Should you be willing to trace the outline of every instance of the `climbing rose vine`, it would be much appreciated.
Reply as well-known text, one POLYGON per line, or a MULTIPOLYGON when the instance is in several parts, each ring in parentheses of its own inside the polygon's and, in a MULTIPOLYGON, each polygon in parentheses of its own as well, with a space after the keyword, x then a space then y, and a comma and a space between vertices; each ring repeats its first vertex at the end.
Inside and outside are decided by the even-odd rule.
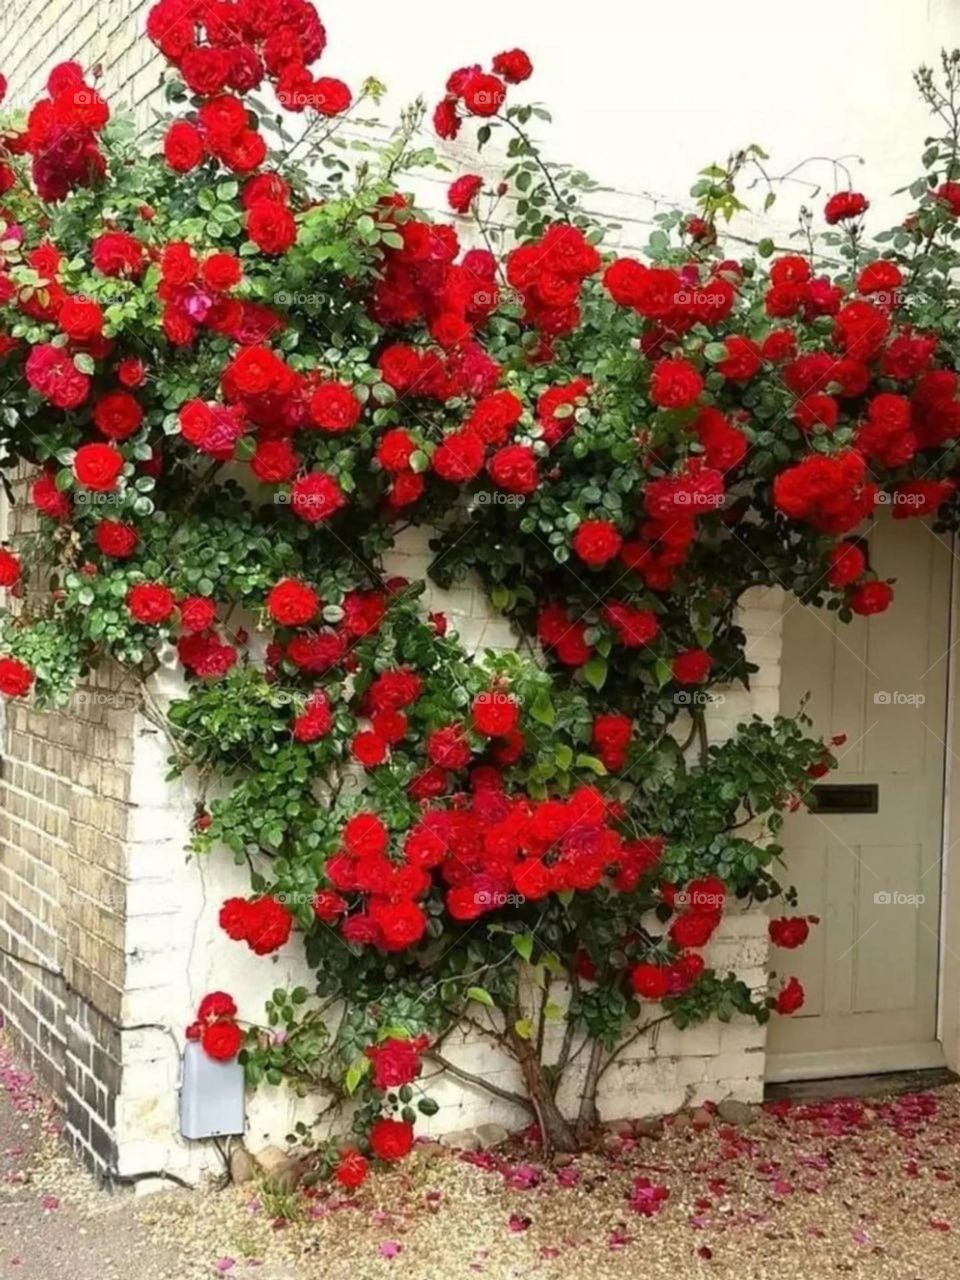
MULTIPOLYGON (((316 987, 274 990, 261 1026, 241 993, 212 992, 182 1020, 212 1058, 243 1060, 250 1081, 288 1082, 350 1118, 351 1146, 317 1141, 319 1167, 353 1189, 374 1160, 398 1161, 411 1149, 417 1115, 433 1113, 424 1067, 517 1103, 538 1127, 546 1152, 583 1142, 596 1122, 599 1087, 626 1047, 659 1023, 792 1013, 804 1002, 788 958, 813 927, 778 880, 781 818, 836 761, 802 716, 752 721, 711 743, 709 708, 715 687, 748 681, 753 669, 736 607, 749 587, 781 587, 846 619, 888 609, 894 592, 862 537, 878 513, 957 524, 959 159, 956 133, 929 139, 900 223, 868 238, 869 198, 845 188, 802 217, 796 246, 724 258, 718 228, 741 207, 736 180, 764 158, 754 147, 702 172, 691 193, 697 212, 659 214, 642 256, 616 256, 584 206, 591 179, 542 158, 528 131, 549 117, 523 97, 534 66, 517 48, 454 72, 437 88, 433 115, 415 105, 382 144, 343 130, 348 108, 374 109, 383 87, 316 74, 327 36, 312 4, 160 0, 146 30, 169 64, 163 83, 174 112, 146 146, 73 62, 54 68, 41 101, 5 118, 0 146, 0 391, 9 495, 37 511, 37 530, 0 554, 0 582, 11 602, 0 629, 0 692, 57 707, 91 666, 108 659, 141 682, 143 712, 170 734, 172 771, 187 774, 199 798, 189 842, 196 856, 231 854, 250 871, 250 894, 223 902, 218 924, 233 944, 265 956, 299 939, 316 987), (472 584, 515 629, 518 650, 470 655, 425 587, 391 572, 391 550, 411 525, 433 529, 432 585, 472 584), (769 927, 778 971, 763 992, 709 966, 703 952, 727 912, 786 896, 769 927), (446 196, 454 220, 415 204, 416 172, 435 163, 428 133, 499 143, 499 175, 456 174, 446 196), (464 1029, 514 1056, 522 1085, 507 1089, 449 1060, 448 1036, 464 1029), (152 677, 163 662, 181 671, 183 694, 164 707, 152 677)), ((956 53, 917 81, 934 114, 949 120, 960 82, 956 53)))

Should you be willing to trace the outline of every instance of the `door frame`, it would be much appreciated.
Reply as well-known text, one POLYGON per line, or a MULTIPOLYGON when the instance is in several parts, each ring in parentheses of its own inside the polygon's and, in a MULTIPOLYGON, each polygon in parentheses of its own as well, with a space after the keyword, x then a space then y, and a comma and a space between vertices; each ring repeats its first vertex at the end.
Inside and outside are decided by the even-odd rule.
POLYGON ((948 626, 949 660, 947 679, 947 705, 940 915, 938 1004, 937 1027, 947 1065, 953 1071, 960 1071, 960 754, 960 698, 956 697, 960 673, 960 629, 957 624, 956 609, 960 599, 960 536, 952 534, 949 544, 952 560, 948 626))

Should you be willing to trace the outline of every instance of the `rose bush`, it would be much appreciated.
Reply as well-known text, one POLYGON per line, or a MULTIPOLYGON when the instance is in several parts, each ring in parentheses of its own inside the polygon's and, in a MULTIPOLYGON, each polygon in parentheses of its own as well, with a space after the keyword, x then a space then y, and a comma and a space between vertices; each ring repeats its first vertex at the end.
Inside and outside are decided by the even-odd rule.
MULTIPOLYGON (((0 557, 1 582, 16 600, 0 630, 0 692, 57 706, 88 667, 107 658, 146 681, 172 650, 188 687, 166 714, 175 771, 190 770, 201 795, 190 843, 199 854, 224 846, 250 868, 251 896, 224 902, 219 924, 231 939, 265 955, 300 935, 317 987, 274 991, 264 1025, 241 1030, 234 996, 212 993, 189 1030, 215 1058, 241 1053, 250 1078, 326 1093, 331 1111, 350 1105, 356 1145, 321 1162, 346 1188, 360 1185, 370 1156, 396 1161, 410 1149, 417 1114, 436 1110, 421 1081, 426 1060, 525 1109, 549 1150, 574 1148, 595 1122, 598 1085, 618 1054, 657 1022, 795 1012, 804 996, 795 978, 758 993, 700 955, 728 908, 777 898, 781 816, 835 760, 802 716, 744 723, 725 743, 709 743, 710 689, 752 674, 736 606, 750 586, 780 586, 845 618, 885 610, 894 595, 859 534, 882 501, 894 515, 957 524, 959 159, 955 125, 960 55, 943 58, 943 86, 922 71, 920 89, 949 132, 928 142, 904 220, 867 240, 865 195, 839 190, 826 203, 822 233, 803 215, 804 252, 778 252, 768 240, 742 259, 723 258, 717 226, 739 208, 735 181, 756 150, 704 171, 692 192, 697 214, 660 214, 643 261, 605 252, 604 229, 581 210, 588 177, 542 159, 527 130, 547 113, 517 100, 534 67, 520 49, 451 73, 432 118, 441 139, 475 125, 478 147, 503 134, 507 161, 500 184, 462 174, 449 189, 458 224, 428 216, 404 189, 413 171, 434 161, 415 108, 383 146, 352 155, 337 132, 353 99, 342 81, 313 72, 327 39, 313 5, 159 1, 147 29, 169 62, 165 94, 178 113, 147 152, 72 62, 54 69, 42 102, 5 122, 0 147, 0 378, 4 467, 29 467, 40 534, 0 557), (442 587, 473 573, 522 640, 521 651, 470 659, 444 617, 423 608, 424 584, 388 577, 382 557, 408 523, 437 529, 431 578, 442 587), (524 1090, 514 1092, 447 1062, 443 1041, 458 1026, 491 1039, 517 1060, 524 1090), (557 1095, 567 1072, 580 1072, 580 1113, 564 1115, 557 1095), (259 91, 304 121, 292 142, 259 91), (506 194, 516 199, 508 231, 489 216, 506 194)), ((785 916, 771 922, 771 941, 786 952, 804 941, 813 920, 785 916)))

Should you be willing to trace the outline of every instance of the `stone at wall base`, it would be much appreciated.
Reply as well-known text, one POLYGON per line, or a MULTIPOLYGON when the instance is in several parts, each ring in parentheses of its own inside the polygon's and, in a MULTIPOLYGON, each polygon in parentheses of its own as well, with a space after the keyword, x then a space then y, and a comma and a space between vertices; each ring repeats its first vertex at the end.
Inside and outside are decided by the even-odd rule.
POLYGON ((240 1142, 232 1147, 229 1158, 229 1168, 231 1180, 234 1184, 243 1184, 251 1181, 256 1177, 258 1170, 258 1163, 240 1142))
POLYGON ((256 1163, 265 1178, 273 1188, 279 1191, 292 1191, 300 1182, 303 1172, 303 1168, 300 1162, 278 1147, 270 1146, 257 1153, 256 1163))

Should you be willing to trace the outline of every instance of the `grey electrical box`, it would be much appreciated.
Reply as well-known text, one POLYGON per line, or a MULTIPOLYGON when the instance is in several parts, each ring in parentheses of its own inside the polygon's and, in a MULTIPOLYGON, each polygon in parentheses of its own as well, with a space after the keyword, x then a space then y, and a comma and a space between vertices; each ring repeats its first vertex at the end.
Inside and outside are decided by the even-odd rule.
POLYGON ((199 1042, 187 1042, 184 1050, 180 1107, 181 1134, 184 1138, 194 1139, 243 1134, 245 1126, 244 1107, 244 1070, 236 1059, 224 1062, 215 1060, 206 1054, 199 1042))

